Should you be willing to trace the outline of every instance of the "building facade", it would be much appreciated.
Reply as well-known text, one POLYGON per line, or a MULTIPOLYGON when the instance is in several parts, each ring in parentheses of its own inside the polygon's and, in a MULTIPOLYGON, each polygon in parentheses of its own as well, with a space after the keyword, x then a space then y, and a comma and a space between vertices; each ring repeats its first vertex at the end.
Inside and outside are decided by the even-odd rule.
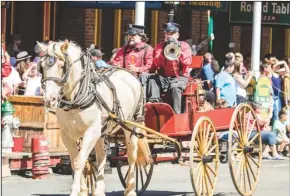
MULTIPOLYGON (((23 45, 29 52, 33 52, 36 41, 64 39, 66 38, 74 41, 86 49, 93 43, 102 48, 108 59, 113 48, 121 47, 125 42, 124 33, 127 29, 128 24, 134 23, 135 13, 134 9, 119 9, 107 8, 103 9, 87 8, 72 8, 68 6, 66 2, 6 2, 2 2, 1 27, 2 40, 7 43, 11 42, 10 38, 13 33, 19 33, 23 38, 23 45)), ((191 39, 192 43, 197 44, 202 40, 207 37, 209 25, 209 16, 213 17, 213 31, 215 35, 212 51, 217 59, 223 59, 224 54, 229 51, 239 52, 246 54, 251 52, 252 24, 241 21, 231 21, 234 16, 231 11, 231 3, 224 2, 216 3, 188 2, 192 4, 181 3, 175 12, 175 22, 181 24, 180 35, 181 40, 191 39), (224 10, 218 10, 224 5, 227 5, 224 10), (229 48, 230 42, 234 48, 229 48), (207 11, 207 6, 211 11, 207 11)), ((263 24, 261 32, 261 55, 268 53, 273 53, 278 56, 290 55, 290 31, 289 25, 272 23, 274 24, 263 24)), ((149 43, 153 46, 164 38, 162 25, 168 21, 168 9, 146 9, 145 14, 145 20, 146 32, 149 38, 149 43)), ((208 46, 201 51, 203 53, 208 50, 208 46)), ((238 2, 241 7, 244 8, 242 2, 238 2)), ((249 6, 245 5, 246 12, 249 6)), ((286 9, 288 5, 286 1, 286 9)))

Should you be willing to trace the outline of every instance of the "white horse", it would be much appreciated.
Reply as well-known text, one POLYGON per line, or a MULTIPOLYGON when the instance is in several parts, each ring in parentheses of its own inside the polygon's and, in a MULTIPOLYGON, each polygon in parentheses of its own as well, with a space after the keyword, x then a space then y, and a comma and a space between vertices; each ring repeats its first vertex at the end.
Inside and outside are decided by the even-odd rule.
MULTIPOLYGON (((47 107, 55 108, 57 118, 61 131, 61 138, 69 153, 74 174, 74 180, 71 188, 71 192, 70 196, 87 195, 88 191, 82 181, 82 172, 85 166, 86 161, 93 148, 95 147, 98 172, 97 175, 95 195, 105 195, 104 168, 106 161, 106 156, 104 146, 104 139, 101 132, 102 128, 107 125, 104 132, 114 131, 120 129, 120 125, 116 126, 116 122, 111 120, 107 124, 106 121, 109 114, 107 109, 113 110, 115 100, 112 91, 105 82, 101 79, 100 74, 96 74, 94 69, 88 69, 96 66, 92 64, 87 64, 88 57, 82 53, 81 48, 72 42, 65 41, 53 42, 47 46, 37 42, 39 46, 46 54, 41 60, 38 67, 43 76, 43 82, 45 86, 45 103, 47 107), (99 99, 95 99, 88 105, 81 108, 77 105, 66 111, 61 105, 61 101, 65 101, 69 103, 78 101, 83 103, 92 94, 85 94, 90 91, 85 89, 81 102, 79 93, 85 84, 85 76, 93 72, 90 76, 95 76, 95 93, 98 92, 101 96, 105 103, 101 104, 99 99), (82 138, 81 150, 78 152, 76 140, 82 138), (104 109, 104 104, 109 107, 104 109)), ((132 120, 134 115, 140 106, 140 99, 142 103, 142 87, 138 79, 125 70, 119 69, 108 76, 115 88, 121 111, 124 120, 132 120)), ((134 171, 136 161, 140 164, 147 165, 150 161, 150 153, 147 141, 137 137, 129 131, 123 129, 125 135, 126 141, 129 169, 126 189, 124 195, 131 196, 136 196, 134 171)), ((135 127, 128 126, 131 130, 135 127)), ((138 128, 134 130, 141 132, 138 128)), ((143 102, 141 107, 143 109, 143 102)))

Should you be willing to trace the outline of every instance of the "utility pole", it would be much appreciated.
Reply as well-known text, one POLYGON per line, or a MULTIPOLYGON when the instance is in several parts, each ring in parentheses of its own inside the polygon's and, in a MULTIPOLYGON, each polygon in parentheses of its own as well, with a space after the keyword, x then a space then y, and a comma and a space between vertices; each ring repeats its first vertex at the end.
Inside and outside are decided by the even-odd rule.
POLYGON ((262 6, 262 2, 254 2, 253 5, 253 15, 252 34, 252 40, 251 59, 251 69, 257 81, 260 75, 259 71, 260 63, 260 52, 261 34, 261 20, 262 6))
POLYGON ((144 27, 145 19, 145 2, 140 2, 136 1, 135 4, 135 25, 143 25, 144 27))

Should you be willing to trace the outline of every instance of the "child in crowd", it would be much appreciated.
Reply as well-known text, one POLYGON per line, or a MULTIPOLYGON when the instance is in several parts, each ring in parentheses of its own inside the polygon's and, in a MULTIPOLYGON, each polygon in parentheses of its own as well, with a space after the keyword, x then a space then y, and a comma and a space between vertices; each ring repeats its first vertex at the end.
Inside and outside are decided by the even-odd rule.
POLYGON ((289 149, 290 149, 290 140, 287 136, 286 124, 287 120, 287 112, 285 110, 281 110, 278 115, 279 119, 274 122, 272 130, 276 133, 276 139, 278 144, 280 144, 278 151, 279 151, 279 154, 282 154, 282 152, 286 146, 287 144, 289 149))
POLYGON ((26 86, 24 94, 26 96, 39 96, 43 94, 41 87, 41 77, 37 70, 37 64, 33 62, 28 65, 28 69, 25 72, 22 77, 23 80, 26 81, 26 86))

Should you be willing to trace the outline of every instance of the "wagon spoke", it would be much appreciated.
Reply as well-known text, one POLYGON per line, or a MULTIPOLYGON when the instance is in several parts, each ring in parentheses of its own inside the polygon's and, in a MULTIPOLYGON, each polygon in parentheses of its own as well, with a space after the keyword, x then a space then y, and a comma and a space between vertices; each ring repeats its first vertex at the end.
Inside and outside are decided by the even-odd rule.
POLYGON ((199 138, 199 134, 197 133, 196 137, 198 146, 196 146, 195 146, 197 150, 197 147, 199 148, 200 152, 200 157, 202 153, 201 150, 202 152, 201 146, 201 142, 199 138))
POLYGON ((252 155, 246 154, 248 157, 249 158, 250 158, 253 163, 259 168, 260 168, 260 167, 256 161, 254 160, 255 159, 250 156, 252 155))
POLYGON ((245 159, 245 164, 244 164, 246 169, 248 180, 250 190, 252 190, 251 181, 249 173, 249 168, 247 166, 247 159, 245 159))
POLYGON ((198 146, 194 145, 194 147, 196 150, 196 151, 200 158, 202 157, 202 153, 199 151, 198 146))
POLYGON ((212 139, 211 137, 209 141, 208 139, 210 132, 211 125, 209 124, 208 124, 205 135, 204 145, 205 151, 206 152, 208 148, 209 144, 212 140, 212 139))
POLYGON ((237 149, 232 149, 233 152, 240 152, 244 150, 240 148, 235 148, 237 149))
POLYGON ((258 131, 257 133, 250 141, 250 143, 249 141, 247 145, 250 145, 254 140, 255 142, 255 140, 260 134, 258 131))
POLYGON ((207 169, 205 169, 206 175, 211 186, 211 188, 215 188, 214 187, 209 174, 207 169))
MULTIPOLYGON (((208 189, 205 181, 205 167, 203 170, 203 176, 202 180, 203 188, 203 195, 207 195, 205 194, 205 190, 207 190, 208 189)), ((207 193, 208 193, 208 192, 207 191, 207 193)))
POLYGON ((217 176, 216 172, 207 164, 206 163, 206 167, 211 171, 214 176, 217 176))
POLYGON ((243 114, 242 118, 243 116, 243 132, 245 137, 246 133, 246 107, 244 107, 243 114))
POLYGON ((205 154, 208 155, 215 149, 216 149, 217 145, 216 144, 205 154))
POLYGON ((244 192, 247 192, 246 181, 246 173, 245 162, 241 163, 243 164, 243 174, 242 172, 243 176, 243 180, 244 192))
POLYGON ((255 182, 257 180, 252 168, 249 162, 248 156, 247 158, 246 156, 247 162, 247 164, 250 169, 250 171, 252 175, 252 176, 254 179, 255 182))
POLYGON ((236 176, 237 179, 239 175, 240 174, 242 162, 243 154, 241 154, 240 160, 238 166, 236 176))
POLYGON ((205 152, 208 151, 209 146, 215 134, 213 133, 212 132, 209 140, 206 146, 205 151, 205 152))
MULTIPOLYGON (((249 128, 249 132, 248 136, 247 141, 249 141, 251 134, 255 126, 256 122, 256 120, 253 120, 253 122, 250 129, 249 128)), ((258 131, 257 130, 257 132, 258 132, 258 131)))
POLYGON ((239 145, 239 146, 243 147, 244 146, 241 142, 243 141, 238 140, 238 137, 237 139, 234 133, 232 135, 233 137, 239 145))
POLYGON ((239 182, 240 186, 242 186, 243 170, 243 166, 241 161, 240 175, 240 184, 239 182))
MULTIPOLYGON (((200 181, 199 191, 200 191, 198 195, 202 195, 200 194, 203 193, 203 174, 202 176, 203 171, 201 171, 201 176, 200 177, 201 183, 200 181)), ((201 167, 201 170, 203 170, 203 167, 201 167)))

